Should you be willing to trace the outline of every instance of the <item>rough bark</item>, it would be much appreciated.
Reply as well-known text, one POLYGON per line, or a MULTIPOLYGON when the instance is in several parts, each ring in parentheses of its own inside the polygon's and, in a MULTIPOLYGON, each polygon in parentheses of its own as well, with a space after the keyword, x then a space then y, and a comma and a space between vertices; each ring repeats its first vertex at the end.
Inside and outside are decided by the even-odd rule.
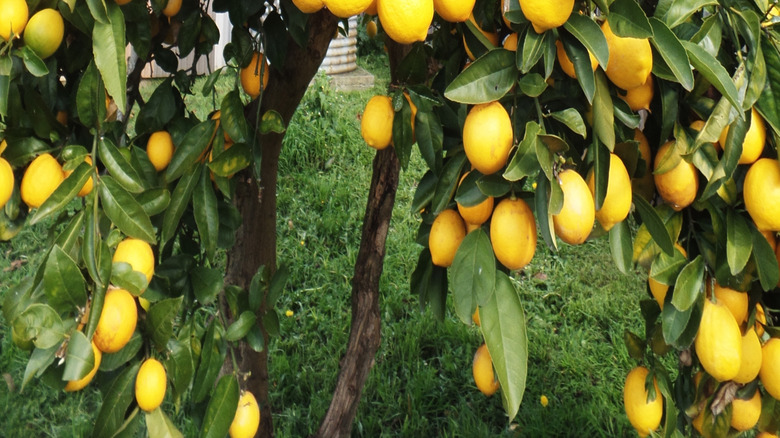
MULTIPOLYGON (((242 217, 242 224, 238 231, 235 244, 228 254, 226 278, 226 283, 248 287, 252 278, 261 265, 273 272, 276 268, 276 194, 278 174, 278 161, 282 146, 283 134, 269 134, 260 137, 259 142, 262 152, 259 181, 255 180, 250 171, 240 173, 235 199, 235 203, 242 217)), ((336 30, 337 19, 325 10, 311 16, 309 22, 310 33, 308 43, 305 47, 300 47, 288 37, 286 58, 284 64, 271 69, 267 89, 262 98, 260 115, 269 110, 278 111, 287 126, 324 57, 329 43, 336 30)), ((267 348, 258 354, 242 342, 238 354, 239 369, 249 376, 241 387, 253 392, 261 409, 261 423, 256 437, 273 437, 272 412, 268 394, 269 383, 267 348)), ((256 120, 257 105, 248 105, 249 120, 256 120)), ((265 313, 266 308, 264 302, 258 312, 258 319, 265 313)), ((263 328, 263 337, 267 346, 268 335, 263 328)))
MULTIPOLYGON (((379 283, 383 268, 387 236, 399 180, 399 163, 393 148, 388 148, 377 153, 373 163, 373 172, 364 219, 361 241, 354 272, 351 301, 352 309, 351 330, 346 352, 340 363, 340 371, 331 403, 316 435, 325 438, 350 436, 363 388, 373 364, 381 339, 381 325, 379 303, 379 283)), ((396 67, 408 51, 410 46, 401 46, 388 41, 388 53, 390 57, 391 81, 395 81, 396 67)))

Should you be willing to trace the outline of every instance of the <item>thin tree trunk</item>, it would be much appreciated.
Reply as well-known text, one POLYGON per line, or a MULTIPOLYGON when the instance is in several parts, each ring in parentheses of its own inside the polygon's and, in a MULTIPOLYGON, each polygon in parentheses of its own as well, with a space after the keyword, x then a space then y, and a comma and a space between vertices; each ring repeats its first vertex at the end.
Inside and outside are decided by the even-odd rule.
MULTIPOLYGON (((235 244, 228 253, 226 282, 246 288, 260 266, 264 266, 273 273, 276 268, 276 196, 278 173, 278 162, 284 135, 271 133, 260 137, 262 152, 259 181, 255 181, 251 171, 240 173, 235 199, 235 203, 242 217, 242 224, 238 231, 235 244)), ((267 89, 263 96, 260 114, 273 110, 278 111, 287 126, 324 58, 329 43, 336 30, 337 18, 324 10, 311 16, 309 21, 310 32, 307 47, 300 47, 289 37, 285 62, 271 70, 267 89)), ((255 396, 261 409, 261 423, 256 437, 273 437, 272 412, 268 392, 268 361, 267 348, 258 353, 241 342, 238 357, 240 370, 249 376, 242 388, 251 391, 255 396)), ((255 103, 246 109, 249 120, 255 121, 257 107, 255 103)), ((258 313, 258 320, 267 311, 264 299, 258 313)), ((268 344, 268 334, 260 323, 266 347, 268 344)))
MULTIPOLYGON (((350 436, 363 388, 373 364, 381 339, 381 324, 379 304, 379 283, 383 268, 387 236, 398 185, 400 166, 393 147, 377 152, 373 164, 373 173, 364 220, 360 247, 356 261, 352 287, 352 311, 351 330, 346 352, 340 363, 340 371, 329 408, 315 436, 325 438, 350 436)), ((409 51, 410 46, 401 46, 388 40, 388 53, 390 57, 391 81, 395 82, 396 67, 409 51)))

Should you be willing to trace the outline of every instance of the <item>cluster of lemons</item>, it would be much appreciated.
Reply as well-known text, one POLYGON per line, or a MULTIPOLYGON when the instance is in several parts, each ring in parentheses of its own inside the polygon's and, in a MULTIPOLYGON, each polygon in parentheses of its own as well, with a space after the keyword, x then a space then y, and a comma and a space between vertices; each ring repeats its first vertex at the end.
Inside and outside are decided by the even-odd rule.
POLYGON ((30 11, 25 0, 0 0, 0 9, 3 13, 3 18, 0 22, 0 38, 7 43, 11 43, 16 39, 21 38, 25 46, 33 50, 39 58, 45 59, 54 54, 61 45, 64 35, 64 22, 62 16, 57 10, 49 8, 40 9, 30 16, 30 11))

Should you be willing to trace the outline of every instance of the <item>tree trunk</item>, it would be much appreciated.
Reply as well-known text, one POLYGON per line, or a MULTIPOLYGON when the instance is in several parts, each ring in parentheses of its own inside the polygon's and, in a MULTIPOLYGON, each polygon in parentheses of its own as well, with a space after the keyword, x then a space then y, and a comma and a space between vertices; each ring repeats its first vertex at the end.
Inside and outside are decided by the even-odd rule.
MULTIPOLYGON (((379 283, 383 268, 386 240, 398 185, 400 165, 393 147, 377 152, 373 164, 373 173, 363 225, 363 230, 352 283, 352 311, 351 330, 346 353, 340 363, 340 371, 331 403, 316 435, 325 438, 350 436, 352 427, 362 391, 381 341, 381 324, 379 304, 379 283)), ((388 53, 390 57, 391 81, 395 82, 396 67, 408 52, 411 46, 402 46, 388 40, 388 53)))
MULTIPOLYGON (((228 253, 226 279, 227 284, 232 284, 247 288, 259 267, 264 266, 273 273, 276 268, 276 195, 278 172, 278 162, 284 135, 272 133, 259 138, 262 155, 260 170, 260 180, 256 181, 250 169, 240 174, 234 202, 242 217, 242 224, 238 231, 235 244, 228 253)), ((288 125, 308 86, 321 64, 338 23, 336 17, 324 10, 309 17, 309 39, 306 47, 300 47, 288 36, 286 57, 284 64, 271 69, 267 89, 263 94, 260 115, 271 109, 277 111, 288 125)), ((241 388, 251 391, 256 397, 261 410, 261 423, 256 437, 273 437, 272 413, 268 393, 268 364, 267 347, 260 354, 241 342, 238 357, 240 370, 250 375, 241 388)), ((257 103, 247 107, 248 120, 256 121, 257 103)), ((267 310, 264 300, 257 314, 259 322, 267 310)), ((266 347, 268 344, 268 334, 260 323, 266 347)))

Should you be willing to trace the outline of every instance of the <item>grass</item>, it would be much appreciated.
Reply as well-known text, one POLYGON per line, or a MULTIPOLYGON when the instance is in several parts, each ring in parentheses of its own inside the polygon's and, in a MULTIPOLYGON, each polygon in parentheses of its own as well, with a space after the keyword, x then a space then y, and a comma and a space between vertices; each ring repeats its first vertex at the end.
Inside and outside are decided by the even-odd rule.
MULTIPOLYGON (((622 410, 622 382, 633 365, 622 342, 624 329, 642 332, 638 301, 645 295, 642 275, 622 275, 614 268, 605 238, 575 247, 563 245, 556 255, 541 244, 531 264, 515 277, 526 314, 529 343, 528 381, 524 401, 514 422, 508 422, 498 395, 486 399, 475 387, 471 373, 471 359, 482 340, 478 328, 462 325, 451 310, 444 322, 437 322, 429 309, 421 312, 416 296, 410 295, 408 281, 421 248, 414 242, 419 219, 409 211, 416 183, 424 172, 424 163, 416 154, 407 170, 402 173, 388 241, 381 291, 382 342, 359 405, 353 435, 363 437, 392 436, 621 436, 634 434, 622 410), (545 409, 539 401, 543 394, 551 401, 545 409)), ((269 345, 273 414, 278 437, 298 437, 313 434, 327 409, 349 332, 351 279, 357 254, 374 153, 360 138, 358 114, 369 97, 385 89, 389 75, 383 54, 360 63, 378 77, 374 90, 349 93, 334 92, 322 76, 318 76, 291 124, 280 161, 278 228, 279 262, 290 267, 290 281, 278 307, 280 315, 291 309, 294 316, 281 318, 282 335, 269 345)), ((83 436, 90 427, 100 395, 94 389, 75 394, 56 393, 37 378, 20 395, 18 388, 29 355, 12 345, 8 323, 0 318, 0 372, 7 373, 16 385, 16 391, 0 390, 0 408, 6 413, 0 421, 0 429, 11 436, 83 436)), ((38 265, 45 240, 42 227, 31 227, 11 242, 0 243, 0 296, 38 265), (17 270, 5 272, 16 259, 28 260, 17 270)))

